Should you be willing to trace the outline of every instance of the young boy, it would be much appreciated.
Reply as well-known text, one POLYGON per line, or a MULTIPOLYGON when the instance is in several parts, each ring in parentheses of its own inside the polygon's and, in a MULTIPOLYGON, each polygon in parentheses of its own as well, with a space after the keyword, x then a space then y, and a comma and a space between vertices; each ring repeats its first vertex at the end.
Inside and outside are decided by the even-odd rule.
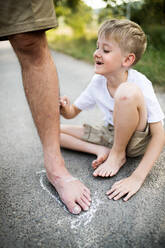
POLYGON ((109 199, 117 200, 124 196, 124 201, 126 201, 139 190, 149 172, 160 154, 165 143, 165 135, 163 125, 164 114, 161 109, 155 94, 151 83, 144 75, 133 69, 130 68, 137 63, 146 49, 146 37, 140 26, 133 22, 128 20, 106 20, 99 29, 98 35, 97 48, 94 54, 95 68, 95 73, 89 85, 72 105, 67 97, 60 98, 61 113, 65 118, 70 119, 75 117, 83 110, 92 107, 97 104, 103 112, 105 116, 104 121, 104 125, 94 127, 87 124, 81 126, 61 125, 61 133, 60 140, 62 147, 89 153, 97 155, 97 159, 92 162, 92 165, 95 170, 93 176, 113 177, 126 162, 126 156, 133 157, 143 155, 142 159, 138 166, 130 176, 115 183, 107 193, 109 199))

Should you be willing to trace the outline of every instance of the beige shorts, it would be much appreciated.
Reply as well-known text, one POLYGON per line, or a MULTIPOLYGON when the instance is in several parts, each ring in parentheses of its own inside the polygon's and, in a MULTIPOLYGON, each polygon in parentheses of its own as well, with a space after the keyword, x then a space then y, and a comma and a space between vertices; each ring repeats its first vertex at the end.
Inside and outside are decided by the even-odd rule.
MULTIPOLYGON (((109 124, 107 127, 103 126, 96 126, 94 127, 87 124, 84 124, 84 135, 82 139, 85 141, 96 144, 104 146, 111 148, 113 144, 114 136, 114 126, 113 126, 109 124)), ((128 157, 135 157, 141 155, 143 155, 146 149, 151 137, 149 126, 149 124, 148 123, 144 131, 135 131, 128 144, 126 149, 126 153, 128 157)))
POLYGON ((0 2, 0 40, 4 40, 8 39, 9 34, 10 35, 27 32, 41 30, 46 30, 57 26, 57 22, 55 12, 53 1, 54 0, 3 0, 1 1, 0 2))

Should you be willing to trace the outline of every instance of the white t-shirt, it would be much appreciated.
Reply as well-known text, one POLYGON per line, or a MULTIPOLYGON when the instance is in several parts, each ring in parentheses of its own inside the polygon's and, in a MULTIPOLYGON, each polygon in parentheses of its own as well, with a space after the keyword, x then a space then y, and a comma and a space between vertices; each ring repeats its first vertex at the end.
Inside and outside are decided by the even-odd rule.
MULTIPOLYGON (((114 102, 114 98, 111 97, 107 88, 107 80, 104 76, 97 74, 95 74, 87 87, 76 100, 74 103, 75 106, 81 110, 92 108, 96 103, 104 114, 104 117, 105 125, 108 125, 109 123, 113 125, 113 120, 114 102)), ((153 89, 152 84, 143 74, 133 69, 129 69, 128 71, 128 75, 127 82, 133 83, 137 85, 141 90, 144 96, 147 108, 147 115, 148 123, 158 122, 163 120, 165 116, 161 109, 161 108, 153 89)))

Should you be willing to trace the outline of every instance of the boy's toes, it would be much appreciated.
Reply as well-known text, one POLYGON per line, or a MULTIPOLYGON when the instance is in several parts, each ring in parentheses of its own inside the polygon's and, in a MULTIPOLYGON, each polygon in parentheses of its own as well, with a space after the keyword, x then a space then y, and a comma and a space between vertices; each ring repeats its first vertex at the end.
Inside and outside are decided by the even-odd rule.
POLYGON ((100 167, 94 171, 93 175, 96 176, 104 177, 108 177, 111 176, 111 171, 109 167, 108 170, 105 166, 103 167, 100 168, 100 167))
POLYGON ((98 158, 92 162, 92 167, 95 169, 104 162, 105 159, 102 157, 100 157, 98 158))
POLYGON ((106 170, 107 171, 104 171, 103 177, 109 177, 110 176, 110 172, 106 170))
POLYGON ((95 170, 97 167, 97 160, 93 160, 95 161, 92 161, 92 166, 95 170))
POLYGON ((111 173, 111 171, 107 171, 105 175, 105 177, 110 177, 111 173))
POLYGON ((98 176, 98 169, 97 169, 93 172, 93 176, 96 176, 94 177, 98 176))
POLYGON ((116 175, 118 171, 117 170, 114 170, 110 173, 110 177, 112 177, 116 175))
POLYGON ((110 177, 111 171, 104 169, 103 168, 101 172, 100 170, 100 173, 98 175, 102 177, 110 177))
POLYGON ((98 167, 100 168, 98 168, 94 171, 93 176, 100 176, 101 171, 102 173, 102 168, 98 167))
POLYGON ((104 172, 100 171, 101 172, 96 172, 92 174, 96 177, 98 176, 103 177, 104 177, 104 172))
POLYGON ((100 160, 97 159, 92 162, 92 166, 95 170, 102 162, 100 160))

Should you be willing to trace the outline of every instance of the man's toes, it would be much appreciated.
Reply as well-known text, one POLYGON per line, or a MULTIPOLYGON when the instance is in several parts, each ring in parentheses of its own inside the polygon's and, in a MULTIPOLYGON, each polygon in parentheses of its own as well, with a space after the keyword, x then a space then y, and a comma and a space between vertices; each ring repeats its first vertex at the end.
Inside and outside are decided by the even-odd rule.
POLYGON ((86 189, 84 189, 83 195, 90 203, 91 201, 91 199, 90 192, 86 191, 86 189))
POLYGON ((70 213, 71 211, 72 214, 76 214, 75 215, 80 213, 82 211, 81 207, 77 204, 73 202, 72 204, 72 202, 68 202, 67 204, 66 202, 66 205, 70 213))
POLYGON ((90 210, 89 209, 90 204, 85 197, 83 197, 79 199, 78 198, 77 202, 81 207, 84 211, 90 210))
POLYGON ((81 198, 82 202, 83 201, 89 208, 91 204, 91 201, 86 198, 87 197, 83 195, 81 198))

